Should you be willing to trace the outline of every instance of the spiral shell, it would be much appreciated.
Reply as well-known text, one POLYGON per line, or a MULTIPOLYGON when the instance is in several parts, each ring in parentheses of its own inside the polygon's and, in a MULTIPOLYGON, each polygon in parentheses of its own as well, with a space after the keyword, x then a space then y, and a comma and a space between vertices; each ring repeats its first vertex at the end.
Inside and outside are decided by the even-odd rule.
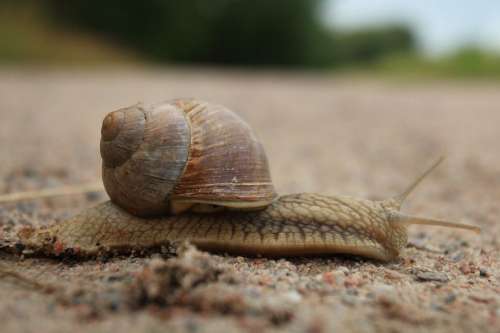
POLYGON ((171 101, 148 107, 139 104, 109 113, 102 123, 100 150, 103 161, 102 174, 105 188, 112 201, 134 215, 143 216, 159 215, 166 213, 177 213, 193 207, 208 207, 212 205, 237 209, 252 209, 263 208, 273 201, 277 196, 272 183, 267 160, 263 147, 247 124, 233 112, 222 106, 195 100, 188 99, 171 101))

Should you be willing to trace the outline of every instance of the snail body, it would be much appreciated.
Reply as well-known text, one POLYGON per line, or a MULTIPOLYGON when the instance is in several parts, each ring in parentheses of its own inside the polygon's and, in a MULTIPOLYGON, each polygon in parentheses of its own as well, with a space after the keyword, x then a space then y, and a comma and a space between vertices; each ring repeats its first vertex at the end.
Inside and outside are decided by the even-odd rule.
POLYGON ((182 214, 151 218, 136 217, 109 201, 88 209, 70 219, 40 230, 26 230, 20 235, 24 245, 50 255, 61 255, 67 253, 84 257, 103 254, 124 253, 153 249, 184 241, 188 241, 205 250, 234 254, 277 257, 298 256, 341 253, 361 256, 382 261, 389 261, 397 258, 407 243, 407 225, 412 224, 438 225, 480 231, 478 227, 405 215, 398 212, 404 200, 424 175, 402 195, 383 201, 375 201, 339 196, 329 196, 311 193, 285 195, 280 197, 263 210, 253 211, 221 211, 211 214, 188 212, 182 214))
POLYGON ((396 257, 406 242, 406 226, 402 224, 392 224, 387 214, 383 205, 367 200, 355 200, 343 197, 333 197, 314 194, 296 194, 282 196, 264 210, 246 212, 226 211, 209 214, 186 213, 155 218, 141 218, 130 214, 109 201, 87 210, 71 219, 37 232, 27 238, 26 244, 31 247, 35 244, 38 248, 42 247, 47 254, 75 253, 82 256, 91 256, 103 253, 138 251, 156 248, 176 242, 188 241, 205 250, 235 254, 273 256, 288 256, 343 253, 354 254, 381 260, 390 260, 396 257))
POLYGON ((307 193, 277 196, 272 185, 266 155, 248 126, 226 108, 192 100, 177 100, 147 109, 137 106, 116 111, 105 118, 103 125, 101 147, 104 183, 111 200, 89 209, 65 221, 40 229, 25 229, 19 234, 21 243, 33 250, 56 256, 68 253, 85 257, 119 252, 144 251, 187 240, 202 249, 233 254, 272 256, 278 257, 342 253, 386 261, 396 258, 407 243, 407 226, 411 224, 437 225, 479 231, 478 227, 432 219, 405 215, 399 211, 404 201, 413 190, 442 160, 438 161, 398 196, 380 201, 307 193), (175 124, 168 123, 173 119, 175 124))

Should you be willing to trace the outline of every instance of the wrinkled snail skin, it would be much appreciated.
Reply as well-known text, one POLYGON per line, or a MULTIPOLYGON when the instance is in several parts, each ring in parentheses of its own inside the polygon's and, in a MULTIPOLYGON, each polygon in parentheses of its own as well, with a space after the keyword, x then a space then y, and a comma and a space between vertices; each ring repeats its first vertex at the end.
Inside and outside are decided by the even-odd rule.
POLYGON ((407 242, 406 225, 391 221, 392 213, 381 202, 315 194, 295 194, 280 197, 264 210, 249 212, 228 211, 212 214, 187 213, 156 218, 141 218, 130 214, 110 202, 106 202, 95 207, 91 208, 68 220, 21 236, 23 243, 30 248, 42 249, 48 255, 58 255, 69 250, 73 253, 84 257, 108 253, 138 251, 182 241, 189 241, 201 249, 232 254, 259 255, 277 257, 323 254, 345 253, 385 261, 395 259, 407 242))

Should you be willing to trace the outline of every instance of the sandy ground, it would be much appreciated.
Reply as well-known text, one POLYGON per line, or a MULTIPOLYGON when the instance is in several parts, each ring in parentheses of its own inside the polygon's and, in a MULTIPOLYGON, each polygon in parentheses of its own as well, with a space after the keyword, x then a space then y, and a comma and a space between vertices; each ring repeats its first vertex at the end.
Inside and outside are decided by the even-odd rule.
MULTIPOLYGON (((0 276, 0 319, 2 332, 99 332, 176 331, 181 332, 272 331, 341 332, 498 332, 500 325, 500 205, 500 157, 498 153, 500 138, 500 85, 491 83, 403 82, 293 74, 223 72, 212 70, 128 70, 80 72, 0 70, 0 193, 76 184, 100 178, 98 145, 101 120, 106 112, 141 101, 151 103, 177 97, 195 97, 224 104, 237 111, 254 127, 267 150, 276 186, 280 193, 311 191, 383 199, 399 192, 442 153, 449 158, 410 198, 404 209, 410 213, 472 223, 484 229, 482 235, 433 227, 410 227, 410 243, 399 260, 386 264, 347 257, 303 258, 273 260, 213 255, 187 247, 178 250, 178 256, 169 254, 79 262, 14 255, 0 251, 0 268, 16 274, 0 276)), ((63 218, 106 199, 104 193, 5 205, 0 206, 0 238, 9 236, 23 225, 44 225, 63 218)))

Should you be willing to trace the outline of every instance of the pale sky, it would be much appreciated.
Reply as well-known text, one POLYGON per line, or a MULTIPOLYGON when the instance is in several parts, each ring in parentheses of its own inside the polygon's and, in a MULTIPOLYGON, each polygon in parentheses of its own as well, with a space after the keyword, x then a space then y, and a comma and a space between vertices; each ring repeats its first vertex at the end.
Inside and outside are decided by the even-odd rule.
POLYGON ((416 35, 422 51, 431 55, 438 55, 452 51, 461 46, 472 44, 488 50, 492 50, 500 53, 500 1, 496 0, 365 0, 328 0, 329 4, 325 11, 325 19, 337 28, 349 29, 388 23, 406 23, 412 28, 416 35))

